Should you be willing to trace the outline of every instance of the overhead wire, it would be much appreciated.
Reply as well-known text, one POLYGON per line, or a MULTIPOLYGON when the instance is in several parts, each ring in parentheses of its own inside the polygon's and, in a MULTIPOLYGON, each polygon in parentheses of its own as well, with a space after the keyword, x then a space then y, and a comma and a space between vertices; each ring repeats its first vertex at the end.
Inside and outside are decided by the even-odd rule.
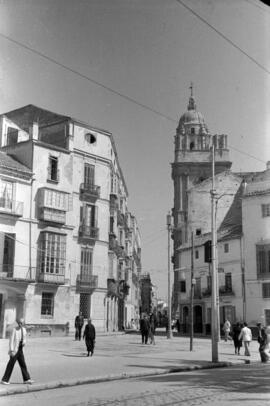
POLYGON ((251 56, 239 46, 219 30, 215 27, 199 14, 192 9, 192 8, 188 6, 181 0, 175 0, 178 4, 182 5, 185 8, 197 18, 205 24, 215 32, 222 38, 241 53, 244 55, 266 73, 270 75, 270 70, 260 63, 253 57, 251 56))
MULTIPOLYGON (((100 82, 95 80, 88 76, 72 68, 41 52, 6 35, 0 32, 0 36, 7 40, 33 53, 38 55, 43 58, 76 75, 96 85, 101 87, 110 92, 122 98, 127 100, 132 103, 157 115, 161 117, 166 119, 171 122, 178 123, 178 120, 174 119, 171 117, 143 103, 139 102, 133 98, 122 93, 100 82)), ((245 152, 235 148, 231 146, 231 148, 260 162, 265 162, 260 159, 245 152)), ((181 0, 175 0, 182 4, 181 0)), ((191 10, 193 10, 186 6, 185 7, 191 10)))

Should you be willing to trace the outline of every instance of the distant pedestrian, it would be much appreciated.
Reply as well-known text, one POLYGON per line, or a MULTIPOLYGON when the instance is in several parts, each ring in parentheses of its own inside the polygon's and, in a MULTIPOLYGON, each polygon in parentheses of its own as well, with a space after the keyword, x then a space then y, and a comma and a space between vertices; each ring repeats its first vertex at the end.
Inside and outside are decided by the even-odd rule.
POLYGON ((147 344, 148 342, 149 332, 150 328, 150 324, 148 319, 146 315, 144 315, 143 318, 140 319, 140 327, 142 342, 142 344, 147 344))
POLYGON ((252 334, 251 330, 246 322, 243 323, 243 327, 241 330, 239 337, 239 339, 242 339, 244 344, 245 351, 244 355, 246 356, 250 356, 249 346, 251 341, 252 341, 252 334))
POLYGON ((177 319, 175 325, 177 329, 177 332, 180 333, 180 321, 181 320, 177 319))
POLYGON ((81 340, 81 333, 84 323, 84 318, 81 311, 75 318, 75 340, 81 340))
POLYGON ((16 319, 17 327, 14 328, 10 337, 9 344, 9 354, 10 358, 8 363, 4 374, 2 380, 2 384, 6 385, 10 383, 9 381, 16 361, 18 361, 21 371, 24 383, 27 384, 32 384, 34 381, 30 377, 29 373, 27 369, 23 352, 23 348, 26 343, 26 330, 24 326, 23 328, 24 320, 22 319, 16 319))
POLYGON ((155 335, 156 323, 156 319, 154 314, 152 313, 150 313, 149 320, 149 332, 150 344, 156 345, 155 344, 155 335))
POLYGON ((88 319, 88 322, 84 330, 83 337, 85 340, 86 347, 87 351, 87 355, 88 357, 91 352, 91 356, 93 355, 94 351, 96 334, 94 325, 92 324, 91 319, 88 319))
POLYGON ((241 325, 238 321, 235 326, 233 328, 232 336, 234 344, 235 350, 235 354, 240 355, 240 350, 242 346, 242 339, 239 339, 239 338, 241 331, 241 325))
POLYGON ((226 319, 224 324, 223 326, 223 330, 225 335, 224 340, 225 338, 225 342, 227 342, 227 340, 231 340, 230 334, 231 332, 231 324, 229 320, 227 319, 226 319))

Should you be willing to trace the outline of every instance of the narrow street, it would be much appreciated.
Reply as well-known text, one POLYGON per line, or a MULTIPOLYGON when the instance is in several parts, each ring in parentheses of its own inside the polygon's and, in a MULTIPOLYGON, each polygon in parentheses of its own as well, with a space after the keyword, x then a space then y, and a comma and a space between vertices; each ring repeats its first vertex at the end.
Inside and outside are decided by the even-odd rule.
POLYGON ((231 405, 236 406, 245 404, 245 406, 270 406, 270 393, 269 389, 270 379, 270 364, 251 364, 218 369, 198 370, 160 376, 145 377, 134 379, 120 380, 88 385, 82 385, 70 388, 64 388, 4 397, 0 399, 0 405, 15 406, 22 404, 29 406, 65 405, 70 406, 100 406, 111 405, 118 406, 122 405, 137 406, 182 405, 188 406, 195 405, 213 405, 224 406, 231 405))

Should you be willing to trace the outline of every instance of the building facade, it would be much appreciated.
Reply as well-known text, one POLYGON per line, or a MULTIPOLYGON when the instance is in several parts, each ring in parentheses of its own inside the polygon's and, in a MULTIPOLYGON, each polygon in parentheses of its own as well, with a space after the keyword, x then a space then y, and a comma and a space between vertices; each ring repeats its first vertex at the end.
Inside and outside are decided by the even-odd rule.
MULTIPOLYGON (((8 157, 12 156, 22 165, 27 168, 31 176, 30 185, 25 193, 29 202, 28 209, 21 221, 28 224, 28 232, 23 232, 25 245, 28 251, 28 256, 15 257, 15 265, 31 272, 32 279, 27 281, 24 297, 25 304, 23 313, 29 331, 33 334, 63 334, 74 327, 74 319, 80 310, 86 319, 91 317, 97 329, 103 331, 116 331, 124 326, 128 318, 127 303, 131 288, 135 290, 134 284, 129 285, 133 268, 135 273, 140 273, 140 262, 135 256, 141 250, 138 226, 132 227, 136 220, 127 210, 128 193, 112 136, 109 132, 94 128, 77 120, 30 105, 1 116, 1 150, 8 157), (129 220, 129 216, 134 219, 133 223, 129 220), (132 265, 137 261, 138 266, 132 265)), ((15 297, 12 310, 7 306, 8 300, 2 299, 3 332, 9 324, 19 307, 15 297)), ((15 224, 15 253, 19 250, 19 243, 17 227, 15 224)), ((14 284, 13 275, 10 279, 2 275, 6 284, 14 284)), ((133 304, 138 309, 139 303, 135 300, 133 304)), ((21 277, 25 278, 26 272, 20 272, 21 277)))
POLYGON ((174 280, 172 299, 172 314, 180 319, 181 331, 187 333, 190 328, 190 306, 191 282, 194 287, 193 319, 195 333, 205 334, 211 332, 211 301, 212 277, 211 260, 206 259, 206 251, 209 240, 211 252, 211 209, 212 167, 211 146, 213 141, 215 148, 214 164, 215 168, 215 216, 216 220, 218 277, 219 319, 221 327, 227 317, 232 323, 245 320, 255 326, 259 315, 263 315, 264 323, 268 320, 267 282, 263 287, 262 282, 268 273, 256 272, 261 256, 267 257, 267 246, 264 242, 269 238, 267 228, 267 215, 261 220, 262 206, 267 204, 267 184, 265 180, 265 190, 258 193, 249 194, 250 187, 256 189, 255 179, 267 178, 265 173, 232 173, 227 143, 228 139, 227 135, 215 135, 211 136, 201 113, 197 111, 191 88, 187 112, 181 116, 175 138, 175 158, 172 164, 172 177, 174 184, 174 203, 173 214, 174 224, 172 237, 174 242, 173 252, 174 280), (251 215, 252 205, 257 206, 257 217, 251 215), (251 233, 253 220, 257 227, 257 234, 251 233), (265 247, 266 254, 260 254, 260 247, 265 247), (259 231, 261 226, 263 231, 259 231))

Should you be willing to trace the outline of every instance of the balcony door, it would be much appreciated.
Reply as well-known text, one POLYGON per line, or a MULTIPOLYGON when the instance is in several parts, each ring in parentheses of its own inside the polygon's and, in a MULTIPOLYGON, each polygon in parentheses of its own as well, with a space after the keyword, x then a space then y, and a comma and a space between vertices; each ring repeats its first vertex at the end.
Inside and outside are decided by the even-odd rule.
POLYGON ((0 271, 6 273, 7 273, 7 277, 13 277, 14 264, 15 246, 15 242, 16 234, 6 233, 4 233, 0 235, 0 253, 1 263, 1 267, 0 271))
POLYGON ((92 254, 93 256, 92 250, 91 250, 88 248, 81 248, 81 254, 80 271, 81 281, 89 282, 92 274, 92 254))
POLYGON ((89 186, 93 186, 95 182, 95 165, 85 164, 84 169, 84 184, 89 186))

